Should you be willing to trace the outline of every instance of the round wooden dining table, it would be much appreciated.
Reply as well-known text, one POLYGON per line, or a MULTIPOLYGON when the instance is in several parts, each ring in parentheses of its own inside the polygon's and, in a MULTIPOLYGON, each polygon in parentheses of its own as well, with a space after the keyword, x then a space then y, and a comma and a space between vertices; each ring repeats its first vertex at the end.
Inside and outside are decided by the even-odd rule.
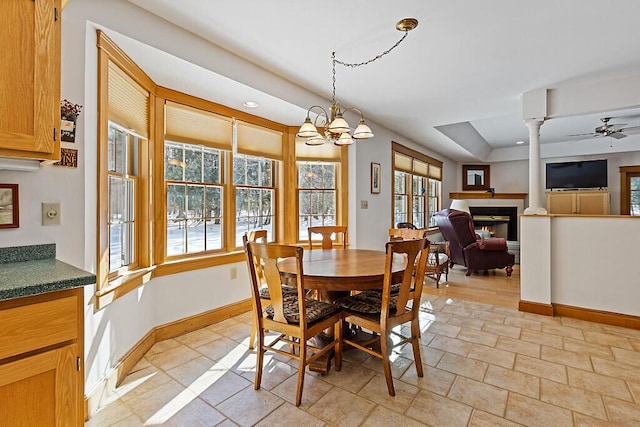
MULTIPOLYGON (((381 289, 383 284, 386 255, 385 251, 361 249, 314 249, 305 251, 303 255, 303 264, 304 284, 305 288, 320 290, 331 300, 331 296, 335 291, 339 294, 353 290, 381 289)), ((291 258, 279 262, 279 268, 283 279, 289 280, 295 279, 296 273, 295 259, 291 258)), ((392 266, 393 280, 400 280, 406 265, 406 259, 399 254, 395 254, 392 266)))
MULTIPOLYGON (((350 291, 355 290, 381 289, 383 285, 386 256, 385 251, 358 249, 314 249, 303 252, 304 288, 317 290, 319 299, 328 302, 332 302, 343 296, 348 296, 350 291)), ((296 259, 288 258, 278 264, 281 276, 283 282, 295 286, 296 272, 296 259)), ((394 254, 392 269, 392 282, 396 283, 402 280, 402 275, 406 267, 406 259, 400 254, 394 254)), ((330 370, 331 356, 327 355, 316 360, 309 366, 310 370, 326 374, 330 370)), ((321 334, 316 337, 317 345, 321 347, 332 339, 321 334)), ((348 325, 343 325, 343 334, 348 333, 348 325)), ((330 337, 333 331, 328 329, 325 334, 330 337)))

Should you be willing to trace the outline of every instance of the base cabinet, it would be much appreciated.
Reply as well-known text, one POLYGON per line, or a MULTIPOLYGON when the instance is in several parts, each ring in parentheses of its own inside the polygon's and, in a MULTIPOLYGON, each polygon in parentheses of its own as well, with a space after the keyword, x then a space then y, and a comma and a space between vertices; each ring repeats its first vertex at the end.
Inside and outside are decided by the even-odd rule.
POLYGON ((83 353, 82 333, 83 329, 82 307, 83 297, 82 288, 78 288, 0 302, 0 388, 0 426, 36 426, 41 427, 84 426, 83 398, 84 394, 82 357, 83 353))
POLYGON ((76 398, 77 382, 77 359, 78 350, 77 345, 69 345, 61 348, 48 351, 32 356, 23 358, 0 366, 0 414, 2 414, 2 425, 13 426, 61 426, 77 425, 74 421, 78 415, 78 402, 76 398))
POLYGON ((550 214, 566 214, 589 215, 610 215, 610 198, 609 191, 605 190, 583 190, 581 191, 558 191, 556 192, 550 191, 546 193, 546 200, 547 212, 550 214))

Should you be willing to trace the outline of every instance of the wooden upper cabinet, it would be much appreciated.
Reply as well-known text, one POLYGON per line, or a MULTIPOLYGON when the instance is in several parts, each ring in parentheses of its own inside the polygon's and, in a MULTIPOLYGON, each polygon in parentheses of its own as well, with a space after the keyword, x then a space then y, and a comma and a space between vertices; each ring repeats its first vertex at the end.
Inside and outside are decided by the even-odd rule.
POLYGON ((3 23, 0 29, 0 45, 2 45, 2 60, 0 64, 0 157, 16 157, 46 160, 58 160, 60 153, 60 80, 61 0, 13 0, 0 2, 0 8, 3 18, 3 23))

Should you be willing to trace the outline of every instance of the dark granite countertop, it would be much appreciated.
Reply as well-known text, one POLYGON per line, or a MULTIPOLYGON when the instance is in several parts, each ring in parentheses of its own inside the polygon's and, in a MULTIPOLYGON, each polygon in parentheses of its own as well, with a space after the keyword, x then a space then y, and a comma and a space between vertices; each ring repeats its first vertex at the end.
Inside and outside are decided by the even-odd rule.
POLYGON ((5 248, 0 248, 0 301, 84 286, 95 282, 96 275, 55 259, 55 244, 49 245, 39 245, 5 248))

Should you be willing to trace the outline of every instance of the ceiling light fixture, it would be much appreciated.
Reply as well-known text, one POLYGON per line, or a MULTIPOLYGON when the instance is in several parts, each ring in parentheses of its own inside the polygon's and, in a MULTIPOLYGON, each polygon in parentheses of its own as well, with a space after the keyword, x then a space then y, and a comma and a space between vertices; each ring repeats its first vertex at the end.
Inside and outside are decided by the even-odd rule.
POLYGON ((244 102, 243 105, 248 108, 256 108, 260 105, 257 102, 248 100, 244 102))
POLYGON ((387 50, 371 59, 358 63, 348 63, 336 59, 333 51, 331 56, 332 64, 332 94, 331 105, 328 112, 322 106, 316 105, 309 107, 305 121, 296 135, 301 138, 306 138, 306 145, 319 145, 329 142, 338 145, 351 145, 355 139, 367 139, 372 138, 374 134, 366 123, 362 111, 354 107, 343 109, 336 99, 336 73, 335 68, 336 64, 354 68, 369 64, 386 55, 399 45, 407 36, 409 32, 418 26, 418 20, 414 18, 404 18, 396 24, 396 29, 405 33, 400 40, 387 50), (360 122, 352 133, 349 125, 342 115, 349 111, 354 111, 360 114, 360 122), (319 117, 323 118, 320 126, 324 128, 324 135, 319 132, 316 126, 319 117), (315 109, 320 110, 312 123, 310 112, 315 109))
POLYGON ((524 144, 524 141, 517 141, 516 144, 519 145, 524 144))

